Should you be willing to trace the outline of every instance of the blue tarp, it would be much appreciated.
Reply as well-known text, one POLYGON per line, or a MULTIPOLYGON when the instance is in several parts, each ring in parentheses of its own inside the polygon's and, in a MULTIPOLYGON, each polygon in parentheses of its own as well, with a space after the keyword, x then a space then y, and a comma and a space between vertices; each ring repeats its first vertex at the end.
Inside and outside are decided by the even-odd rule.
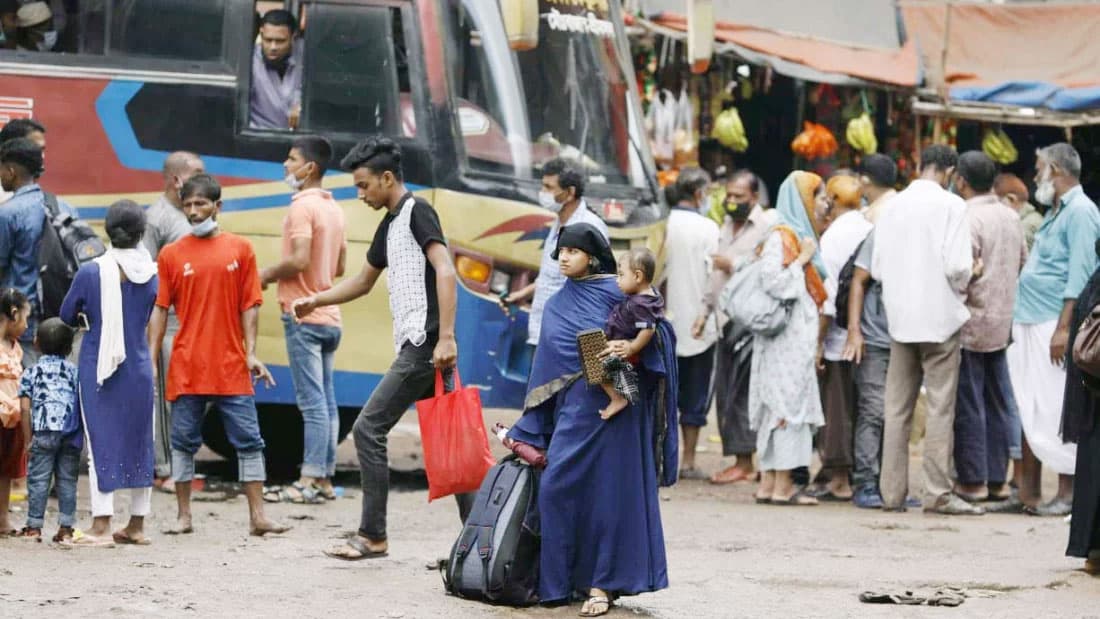
POLYGON ((988 87, 952 87, 949 92, 951 100, 989 103, 1030 107, 1040 107, 1052 110, 1068 112, 1100 108, 1100 87, 1068 88, 1049 83, 1020 81, 1021 82, 1008 82, 988 87))

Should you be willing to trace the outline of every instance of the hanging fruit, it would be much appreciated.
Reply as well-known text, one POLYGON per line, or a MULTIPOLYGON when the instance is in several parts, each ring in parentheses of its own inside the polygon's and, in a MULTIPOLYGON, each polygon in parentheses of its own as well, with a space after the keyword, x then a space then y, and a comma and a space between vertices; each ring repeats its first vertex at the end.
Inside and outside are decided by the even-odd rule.
POLYGON ((848 122, 846 130, 846 140, 854 149, 864 154, 871 154, 877 151, 878 146, 877 139, 874 133, 874 126, 868 114, 865 112, 858 117, 852 119, 848 122))
POLYGON ((749 145, 743 124, 740 118, 738 111, 735 107, 730 107, 719 113, 715 121, 711 136, 724 146, 738 152, 745 152, 749 145))
POLYGON ((983 152, 1000 165, 1008 165, 1017 161, 1018 157, 1018 152, 1012 141, 1002 129, 990 129, 985 131, 982 142, 982 148, 983 152))
POLYGON ((816 123, 805 121, 804 130, 791 142, 791 150, 804 159, 810 160, 828 157, 834 154, 838 147, 835 137, 826 127, 816 123))

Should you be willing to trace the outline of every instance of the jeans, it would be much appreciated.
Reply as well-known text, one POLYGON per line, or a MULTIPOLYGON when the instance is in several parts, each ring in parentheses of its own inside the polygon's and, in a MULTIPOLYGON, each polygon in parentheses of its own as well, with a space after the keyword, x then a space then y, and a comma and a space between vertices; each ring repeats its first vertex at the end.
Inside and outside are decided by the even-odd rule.
POLYGON ((51 479, 55 478, 59 503, 59 525, 63 527, 72 527, 75 523, 77 496, 77 488, 81 451, 71 440, 60 432, 40 432, 34 434, 30 445, 27 481, 28 495, 28 515, 26 527, 41 529, 43 526, 51 479))
POLYGON ((261 437, 253 395, 221 396, 197 395, 181 395, 172 404, 172 420, 171 437, 173 482, 184 482, 192 480, 195 472, 194 456, 202 445, 202 424, 209 404, 215 406, 221 413, 227 436, 237 453, 239 469, 238 478, 241 482, 263 481, 267 478, 263 456, 264 442, 261 437))
POLYGON ((867 345, 861 362, 856 368, 857 400, 857 413, 854 430, 854 454, 853 483, 856 487, 873 484, 877 492, 879 480, 883 435, 886 381, 890 358, 890 349, 867 345))
POLYGON ((1015 408, 1004 350, 986 353, 963 350, 961 357, 956 414, 954 426, 955 435, 954 456, 958 480, 965 485, 1001 484, 1005 481, 1009 457, 1008 431, 1011 411, 1015 408))
MULTIPOLYGON (((435 368, 432 364, 433 345, 430 340, 421 346, 405 345, 364 406, 353 427, 353 433, 361 472, 362 506, 359 534, 375 541, 386 540, 386 515, 388 498, 389 472, 387 448, 387 435, 407 410, 417 401, 434 395, 435 368)), ((455 495, 463 522, 472 506, 474 494, 455 495)), ((447 375, 445 390, 452 389, 452 377, 447 375)))
POLYGON ((289 314, 283 314, 283 319, 290 369, 297 405, 302 415, 304 430, 304 450, 301 471, 302 476, 317 478, 331 477, 335 472, 339 424, 339 416, 334 387, 334 356, 341 339, 340 327, 298 323, 289 314))

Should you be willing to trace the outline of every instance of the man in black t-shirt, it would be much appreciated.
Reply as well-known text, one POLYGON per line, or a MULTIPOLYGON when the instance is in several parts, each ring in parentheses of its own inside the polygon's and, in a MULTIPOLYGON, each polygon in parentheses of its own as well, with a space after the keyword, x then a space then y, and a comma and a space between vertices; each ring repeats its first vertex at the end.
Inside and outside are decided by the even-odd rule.
MULTIPOLYGON (((371 137, 356 145, 341 163, 352 174, 361 200, 373 209, 388 211, 376 231, 362 272, 315 296, 297 300, 292 308, 299 319, 321 306, 346 303, 370 293, 383 270, 388 269, 387 282, 397 357, 365 405, 353 428, 361 472, 363 502, 359 530, 347 543, 326 551, 329 556, 350 561, 387 555, 386 514, 389 476, 386 437, 391 429, 414 402, 432 395, 436 370, 448 370, 456 364, 455 317, 457 298, 456 276, 436 212, 427 201, 413 196, 403 184, 400 147, 388 138, 371 137)), ((457 495, 461 515, 464 520, 472 501, 471 495, 457 495)))

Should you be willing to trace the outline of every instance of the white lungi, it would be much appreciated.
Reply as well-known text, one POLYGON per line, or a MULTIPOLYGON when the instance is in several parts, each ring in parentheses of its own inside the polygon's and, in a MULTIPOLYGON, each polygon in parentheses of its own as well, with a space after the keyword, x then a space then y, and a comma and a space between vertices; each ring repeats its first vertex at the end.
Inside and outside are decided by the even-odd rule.
POLYGON ((1052 364, 1050 358, 1050 343, 1057 326, 1055 320, 1033 325, 1014 323, 1012 330, 1013 342, 1006 353, 1009 372, 1024 434, 1031 449, 1040 462, 1061 475, 1073 475, 1075 471, 1076 445, 1063 442, 1060 435, 1066 373, 1064 368, 1052 364))

